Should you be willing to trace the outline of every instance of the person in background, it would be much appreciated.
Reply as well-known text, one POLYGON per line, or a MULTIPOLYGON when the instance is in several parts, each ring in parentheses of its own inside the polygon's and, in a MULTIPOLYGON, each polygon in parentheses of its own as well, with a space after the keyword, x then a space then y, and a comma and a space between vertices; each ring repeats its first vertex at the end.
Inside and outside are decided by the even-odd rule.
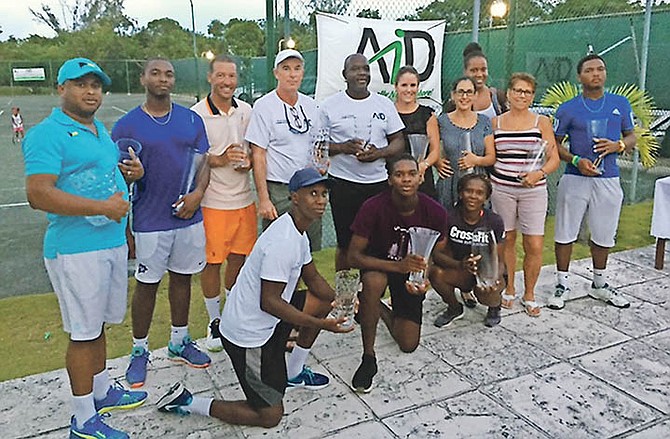
POLYGON ((11 122, 13 134, 12 139, 12 143, 21 143, 24 137, 24 123, 23 118, 20 112, 20 107, 12 107, 11 112, 11 122))
POLYGON ((209 320, 205 345, 208 350, 215 352, 224 349, 219 339, 212 337, 211 325, 218 326, 221 309, 221 265, 225 260, 224 289, 227 295, 236 281, 239 272, 256 239, 257 231, 256 209, 249 174, 251 167, 248 147, 244 142, 244 134, 250 119, 251 107, 233 96, 237 86, 237 69, 234 59, 226 55, 220 55, 211 60, 207 79, 211 86, 210 94, 191 108, 203 119, 209 142, 208 161, 210 169, 210 180, 201 202, 206 241, 206 253, 207 263, 201 275, 201 284, 209 320))

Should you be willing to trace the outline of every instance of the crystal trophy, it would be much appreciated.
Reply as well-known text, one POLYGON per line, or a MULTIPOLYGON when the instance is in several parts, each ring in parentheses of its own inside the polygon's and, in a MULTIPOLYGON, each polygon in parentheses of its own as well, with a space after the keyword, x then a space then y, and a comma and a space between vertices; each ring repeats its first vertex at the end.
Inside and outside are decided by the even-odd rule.
POLYGON ((362 141, 363 145, 363 149, 366 150, 370 148, 371 137, 372 133, 372 119, 362 120, 354 115, 353 121, 354 123, 354 138, 362 141))
MULTIPOLYGON (((472 148, 471 133, 470 131, 464 131, 460 137, 460 148, 461 154, 469 153, 473 152, 472 148)), ((469 174, 474 172, 474 168, 470 168, 463 170, 462 174, 469 174)))
MULTIPOLYGON (((70 176, 70 182, 76 191, 76 195, 96 200, 106 200, 120 190, 117 185, 116 175, 117 169, 115 168, 102 175, 92 169, 88 169, 75 173, 70 176)), ((103 215, 94 215, 90 216, 85 216, 86 221, 96 227, 104 226, 113 222, 113 220, 103 215)))
POLYGON ((138 156, 142 150, 142 146, 140 142, 134 139, 130 138, 120 138, 115 142, 119 150, 120 156, 120 162, 122 163, 126 160, 132 160, 132 158, 129 150, 132 149, 135 156, 138 156))
MULTIPOLYGON (((206 155, 198 151, 194 148, 188 148, 188 154, 187 163, 180 187, 180 193, 177 199, 179 200, 194 190, 197 184, 197 178, 206 161, 206 155)), ((173 208, 173 215, 177 215, 183 206, 183 200, 178 202, 173 208)))
MULTIPOLYGON (((591 139, 594 145, 596 144, 599 139, 607 139, 608 123, 608 119, 606 118, 604 119, 592 119, 587 121, 587 137, 591 139)), ((604 156, 598 156, 594 158, 593 163, 600 175, 604 172, 604 156)))
POLYGON ((425 160, 428 144, 428 139, 427 135, 423 134, 408 134, 407 137, 410 148, 411 154, 415 159, 418 162, 425 160))
POLYGON ((360 280, 358 270, 349 269, 345 270, 337 271, 335 275, 335 306, 332 313, 334 317, 338 319, 344 317, 348 320, 340 324, 340 327, 347 328, 353 325, 355 299, 360 287, 360 280))
POLYGON ((531 172, 540 170, 545 163, 546 151, 548 143, 545 139, 538 139, 527 152, 526 161, 522 167, 522 172, 516 177, 521 182, 525 176, 531 172))
POLYGON ((231 148, 234 148, 234 150, 243 152, 247 155, 245 159, 236 161, 231 164, 234 169, 247 168, 250 166, 249 151, 244 142, 241 138, 242 137, 239 132, 240 127, 245 126, 243 120, 243 116, 240 116, 239 122, 232 124, 232 118, 229 118, 229 127, 232 137, 231 148))
MULTIPOLYGON (((440 232, 428 228, 420 227, 409 227, 410 245, 409 253, 415 254, 424 258, 427 262, 440 235, 440 232)), ((417 272, 410 272, 408 281, 416 285, 420 286, 424 284, 426 275, 425 270, 417 272)))
POLYGON ((477 269, 476 276, 477 286, 484 288, 495 286, 496 282, 499 278, 499 268, 497 248, 497 244, 494 232, 488 228, 477 228, 473 231, 471 249, 472 256, 481 256, 477 263, 477 269))

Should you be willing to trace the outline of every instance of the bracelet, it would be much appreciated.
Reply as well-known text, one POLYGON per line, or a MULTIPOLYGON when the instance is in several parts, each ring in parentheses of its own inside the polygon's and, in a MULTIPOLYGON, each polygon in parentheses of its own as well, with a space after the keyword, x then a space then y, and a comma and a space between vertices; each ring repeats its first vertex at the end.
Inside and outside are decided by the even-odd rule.
POLYGON ((581 161, 581 157, 577 155, 574 155, 571 161, 572 165, 576 167, 578 166, 578 163, 580 159, 581 161))
POLYGON ((424 160, 423 163, 426 167, 426 168, 430 168, 430 164, 426 161, 428 160, 424 160))
POLYGON ((542 174, 542 178, 546 179, 548 175, 544 170, 545 169, 540 168, 539 170, 542 174))
POLYGON ((620 154, 624 152, 626 150, 626 146, 623 140, 619 140, 619 148, 617 152, 620 154))

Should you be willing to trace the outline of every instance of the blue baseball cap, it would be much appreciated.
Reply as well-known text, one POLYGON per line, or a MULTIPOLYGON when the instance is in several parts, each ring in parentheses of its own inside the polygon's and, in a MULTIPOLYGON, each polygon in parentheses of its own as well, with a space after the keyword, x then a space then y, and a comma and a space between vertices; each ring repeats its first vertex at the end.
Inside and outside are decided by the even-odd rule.
POLYGON ((103 85, 107 86, 111 85, 111 80, 109 76, 103 72, 101 68, 94 62, 86 58, 74 58, 65 62, 60 68, 58 72, 58 85, 63 85, 66 81, 80 78, 90 73, 92 73, 99 77, 103 84, 103 85))
POLYGON ((323 175, 317 170, 314 168, 306 168, 298 170, 294 173, 289 182, 289 193, 297 192, 299 189, 315 185, 322 182, 325 183, 328 188, 330 188, 330 181, 327 176, 323 175))

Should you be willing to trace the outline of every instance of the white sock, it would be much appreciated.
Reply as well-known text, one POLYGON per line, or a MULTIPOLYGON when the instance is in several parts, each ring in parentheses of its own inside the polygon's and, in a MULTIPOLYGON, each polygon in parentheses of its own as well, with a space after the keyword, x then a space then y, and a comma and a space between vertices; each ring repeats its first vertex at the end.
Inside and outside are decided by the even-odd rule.
POLYGON ((560 285, 564 286, 566 289, 569 288, 569 273, 568 271, 562 272, 564 271, 557 271, 557 283, 560 285))
POLYGON ((204 299, 207 312, 209 316, 209 322, 211 322, 215 319, 220 317, 220 305, 221 301, 219 296, 212 298, 206 298, 204 299))
POLYGON ((210 408, 212 403, 214 399, 213 398, 209 398, 197 396, 193 396, 192 402, 187 406, 189 407, 185 408, 193 414, 204 416, 210 416, 210 408))
POLYGON ((593 269, 594 274, 593 279, 594 286, 597 288, 601 288, 606 284, 605 277, 605 269, 597 269, 593 269))
POLYGON ((144 349, 144 350, 148 352, 149 350, 148 339, 148 335, 147 337, 141 338, 137 338, 133 337, 133 346, 136 347, 140 347, 144 349))
POLYGON ((295 378, 302 370, 308 356, 311 348, 303 348, 297 345, 295 345, 287 360, 287 375, 289 379, 295 378))
POLYGON ((183 340, 188 334, 188 326, 179 327, 175 326, 171 326, 171 342, 173 346, 178 346, 182 344, 183 340))
POLYGON ((73 408, 75 419, 76 424, 78 428, 82 428, 84 423, 97 414, 94 405, 94 397, 93 393, 88 393, 90 394, 78 396, 72 395, 72 400, 73 408))
POLYGON ((107 396, 108 391, 111 386, 111 381, 109 375, 108 369, 105 369, 97 374, 93 378, 93 389, 94 399, 99 401, 103 399, 107 396))

